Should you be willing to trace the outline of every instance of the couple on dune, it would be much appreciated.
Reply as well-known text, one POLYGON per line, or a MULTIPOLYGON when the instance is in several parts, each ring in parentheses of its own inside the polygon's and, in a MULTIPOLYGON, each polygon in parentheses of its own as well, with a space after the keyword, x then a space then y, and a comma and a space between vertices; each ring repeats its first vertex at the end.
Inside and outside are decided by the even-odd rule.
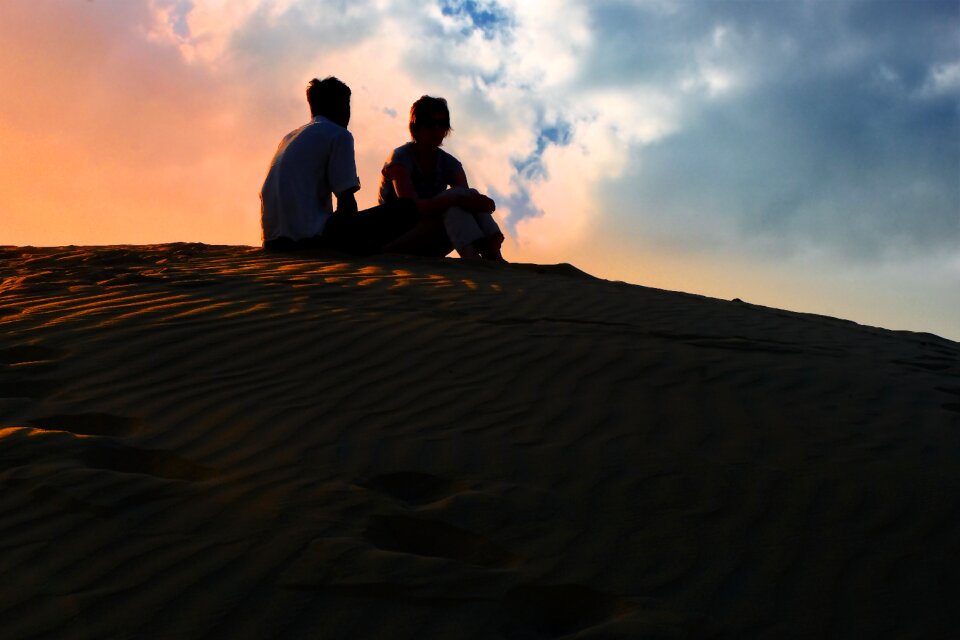
POLYGON ((285 136, 275 153, 261 191, 261 208, 264 249, 278 251, 313 248, 332 248, 359 255, 387 252, 443 257, 454 248, 462 258, 503 261, 500 249, 504 237, 492 216, 495 201, 469 187, 463 167, 457 159, 439 148, 451 129, 449 111, 445 99, 423 96, 411 106, 409 129, 412 141, 394 150, 383 166, 378 206, 358 212, 355 194, 360 188, 355 160, 353 135, 348 131, 351 89, 337 78, 311 79, 306 92, 313 120, 285 136))

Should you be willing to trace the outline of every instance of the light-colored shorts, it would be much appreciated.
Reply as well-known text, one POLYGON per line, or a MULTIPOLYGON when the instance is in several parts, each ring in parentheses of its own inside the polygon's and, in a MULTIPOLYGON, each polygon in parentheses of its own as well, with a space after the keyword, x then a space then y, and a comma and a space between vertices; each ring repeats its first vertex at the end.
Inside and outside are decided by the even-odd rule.
MULTIPOLYGON (((467 211, 459 207, 451 207, 444 212, 443 221, 448 237, 456 249, 461 249, 480 239, 502 236, 502 232, 491 213, 479 213, 467 211)), ((462 187, 455 187, 443 192, 449 194, 474 194, 479 193, 475 190, 462 187)))

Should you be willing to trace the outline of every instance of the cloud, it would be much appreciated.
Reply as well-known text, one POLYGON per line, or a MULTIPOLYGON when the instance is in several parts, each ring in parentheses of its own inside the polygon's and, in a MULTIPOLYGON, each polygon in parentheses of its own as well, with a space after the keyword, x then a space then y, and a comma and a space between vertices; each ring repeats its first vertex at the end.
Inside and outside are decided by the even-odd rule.
POLYGON ((956 99, 960 94, 960 61, 936 65, 932 68, 920 92, 920 97, 936 99, 941 98, 956 99))
MULTIPOLYGON (((306 118, 302 87, 311 76, 339 75, 354 88, 354 124, 367 205, 384 156, 408 137, 403 115, 423 92, 449 98, 455 131, 446 146, 464 161, 471 183, 498 196, 500 218, 518 244, 551 244, 560 256, 593 229, 700 251, 756 251, 760 256, 823 250, 840 259, 873 260, 949 247, 957 241, 958 93, 960 89, 957 6, 952 2, 815 2, 628 0, 585 3, 568 0, 381 0, 314 2, 303 0, 140 0, 108 11, 103 3, 75 3, 57 15, 42 3, 15 4, 3 33, 7 60, 24 59, 37 41, 54 43, 32 76, 51 77, 66 67, 76 70, 61 88, 37 87, 10 63, 2 76, 7 85, 26 87, 17 104, 5 107, 3 126, 34 142, 38 163, 66 150, 95 158, 97 167, 83 172, 92 183, 143 171, 159 194, 173 193, 172 180, 187 180, 195 207, 244 210, 245 235, 256 225, 256 188, 278 138, 306 118), (36 134, 59 114, 55 93, 76 96, 70 111, 84 126, 64 127, 49 144, 36 134)), ((174 217, 178 199, 162 194, 154 198, 174 217)))
POLYGON ((958 8, 955 3, 838 2, 822 3, 719 2, 705 3, 620 3, 597 4, 590 16, 595 38, 575 83, 585 96, 594 98, 599 121, 615 126, 626 117, 614 98, 632 94, 639 113, 659 99, 665 108, 651 110, 647 121, 661 123, 644 137, 636 126, 624 121, 624 136, 632 137, 622 173, 606 176, 592 193, 610 215, 604 222, 608 231, 694 251, 719 252, 750 251, 767 257, 816 250, 839 260, 883 260, 919 257, 930 251, 953 252, 960 241, 960 154, 956 80, 958 8))

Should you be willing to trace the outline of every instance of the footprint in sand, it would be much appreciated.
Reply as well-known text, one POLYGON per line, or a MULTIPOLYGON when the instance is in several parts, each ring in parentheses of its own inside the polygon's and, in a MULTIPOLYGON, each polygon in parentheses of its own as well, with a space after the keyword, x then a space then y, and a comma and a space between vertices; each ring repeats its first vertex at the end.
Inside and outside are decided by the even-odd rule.
POLYGON ((425 473, 409 471, 403 471, 377 476, 365 481, 357 482, 358 486, 371 489, 387 495, 409 506, 420 507, 436 501, 464 488, 457 483, 442 477, 425 473))
MULTIPOLYGON (((714 336, 653 331, 649 334, 654 337, 678 341, 696 347, 774 354, 802 354, 808 351, 790 343, 746 338, 737 336, 714 336)), ((816 349, 818 353, 828 355, 838 355, 838 352, 828 349, 816 349)))
POLYGON ((81 414, 67 414, 46 416, 30 420, 29 425, 48 430, 68 431, 80 435, 118 437, 131 434, 135 429, 138 422, 132 418, 105 413, 85 413, 81 414))
POLYGON ((170 480, 181 480, 192 482, 207 480, 216 475, 216 470, 201 465, 163 449, 145 449, 128 445, 98 434, 94 435, 82 433, 83 427, 94 427, 89 431, 114 429, 118 425, 108 420, 104 422, 101 416, 73 431, 47 423, 47 427, 13 427, 6 433, 3 446, 0 450, 0 466, 5 469, 21 466, 42 463, 58 467, 65 466, 74 467, 79 466, 121 473, 132 473, 170 480))
POLYGON ((141 474, 165 479, 185 481, 201 481, 209 479, 215 475, 215 471, 164 450, 155 450, 132 447, 101 441, 84 449, 82 459, 91 467, 122 473, 141 474))
POLYGON ((618 596, 602 593, 580 585, 531 585, 519 586, 506 593, 503 604, 511 619, 502 631, 505 638, 509 640, 524 638, 556 638, 577 633, 602 623, 626 611, 627 607, 618 596))
POLYGON ((564 637, 591 638, 710 638, 718 635, 713 621, 701 615, 675 609, 668 603, 654 598, 628 597, 597 591, 579 584, 561 584, 557 585, 525 584, 509 590, 501 601, 507 620, 501 629, 501 635, 507 640, 551 639, 564 637))
POLYGON ((58 385, 57 381, 46 379, 19 379, 15 380, 0 380, 0 398, 38 398, 46 395, 58 385))
POLYGON ((49 464, 58 467, 66 466, 73 467, 79 466, 121 473, 146 475, 164 479, 194 482, 208 480, 216 475, 216 470, 203 466, 165 450, 141 448, 124 444, 102 434, 87 434, 82 431, 114 431, 126 429, 134 421, 103 414, 84 415, 77 425, 77 416, 60 416, 71 424, 60 423, 56 428, 52 421, 39 421, 46 426, 16 427, 9 429, 4 438, 4 447, 0 448, 0 467, 6 469, 24 465, 49 464))
POLYGON ((924 371, 941 372, 949 370, 957 366, 957 359, 950 357, 924 355, 911 360, 893 360, 894 364, 904 365, 914 369, 924 371))
POLYGON ((365 539, 375 547, 385 550, 422 556, 446 558, 482 567, 499 568, 516 564, 518 557, 493 541, 483 536, 440 521, 401 515, 383 515, 372 517, 364 534, 365 539))
POLYGON ((29 373, 41 374, 56 366, 54 359, 63 355, 63 351, 40 345, 18 345, 0 350, 0 363, 3 367, 0 371, 0 398, 38 398, 46 395, 60 383, 56 380, 38 377, 28 377, 29 373))
POLYGON ((937 387, 938 391, 955 396, 958 400, 958 402, 951 402, 945 403, 941 406, 946 410, 960 413, 960 387, 956 388, 947 388, 937 387))
POLYGON ((47 361, 60 357, 65 353, 61 350, 40 345, 19 345, 4 349, 0 349, 0 364, 20 364, 32 362, 47 361))

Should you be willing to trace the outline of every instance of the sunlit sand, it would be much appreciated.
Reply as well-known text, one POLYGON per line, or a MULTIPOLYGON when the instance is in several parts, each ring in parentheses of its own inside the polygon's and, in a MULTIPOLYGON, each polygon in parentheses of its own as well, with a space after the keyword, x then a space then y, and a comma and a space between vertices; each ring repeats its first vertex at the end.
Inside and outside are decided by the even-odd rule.
POLYGON ((0 295, 0 636, 7 638, 857 638, 948 637, 955 631, 953 609, 960 573, 956 538, 960 517, 960 345, 933 335, 882 330, 839 320, 595 279, 569 265, 494 265, 419 258, 268 255, 254 248, 178 244, 144 247, 1 248, 0 295))

